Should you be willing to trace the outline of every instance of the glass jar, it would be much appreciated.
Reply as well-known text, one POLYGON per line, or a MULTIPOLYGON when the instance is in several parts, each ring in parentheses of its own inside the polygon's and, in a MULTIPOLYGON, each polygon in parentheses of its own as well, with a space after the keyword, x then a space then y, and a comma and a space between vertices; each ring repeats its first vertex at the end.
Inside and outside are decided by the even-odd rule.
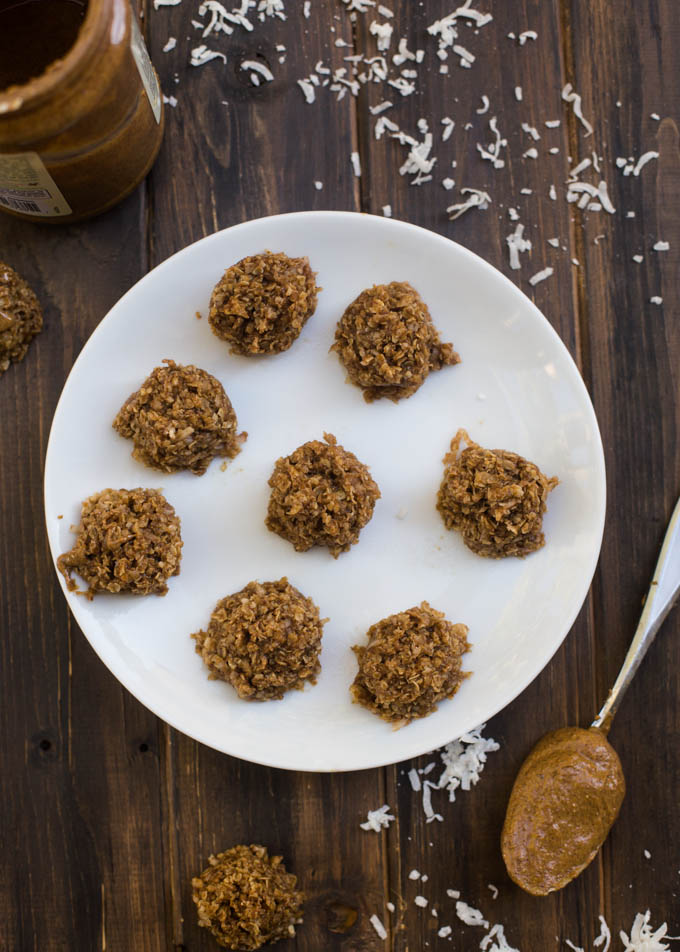
POLYGON ((128 0, 0 0, 0 210, 19 217, 41 222, 64 223, 99 214, 119 202, 137 186, 148 173, 160 147, 164 122, 161 89, 128 0))

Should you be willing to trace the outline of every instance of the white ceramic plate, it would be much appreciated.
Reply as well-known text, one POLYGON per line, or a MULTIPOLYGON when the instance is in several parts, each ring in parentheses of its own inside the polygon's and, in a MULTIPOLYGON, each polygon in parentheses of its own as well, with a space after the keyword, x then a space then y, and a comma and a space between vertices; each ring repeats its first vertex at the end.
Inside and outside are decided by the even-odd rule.
POLYGON ((53 558, 72 547, 82 499, 105 488, 161 488, 181 518, 184 546, 181 570, 164 598, 100 595, 90 602, 63 589, 79 625, 106 666, 142 703, 175 727, 207 745, 248 760, 286 768, 325 771, 371 767, 406 759, 438 747, 489 718, 516 697, 543 668, 569 631, 587 593, 600 548, 605 508, 603 449, 591 402, 567 350, 540 312, 507 278, 466 249, 433 233, 402 222, 343 212, 310 212, 261 219, 232 227, 187 247, 147 275, 120 300, 96 329, 72 369, 55 414, 46 459, 44 505, 53 558), (285 575, 331 619, 325 628, 318 684, 268 703, 246 703, 224 682, 210 681, 189 635, 207 624, 216 601, 254 579, 275 580, 285 575), (526 559, 486 560, 468 552, 457 533, 446 531, 434 505, 444 457, 454 432, 462 425, 479 444, 516 451, 560 479, 545 516, 546 547, 526 559), (351 645, 362 642, 371 623, 426 599, 453 621, 467 623, 472 649, 464 664, 474 674, 433 715, 396 730, 350 700, 348 689, 357 669, 351 645), (249 437, 240 455, 223 472, 217 460, 204 476, 158 473, 131 459, 131 443, 117 435, 110 424, 125 399, 165 357, 204 368, 221 380, 249 437), (421 293, 444 340, 452 341, 463 363, 432 374, 415 396, 401 403, 366 403, 329 350, 337 318, 363 288, 393 280, 408 280, 421 293), (325 549, 300 553, 264 527, 269 479, 275 459, 326 430, 368 465, 383 494, 357 545, 334 561, 325 549), (211 290, 228 265, 264 249, 308 256, 323 288, 317 310, 290 351, 260 360, 235 357, 212 333, 206 318, 211 290))

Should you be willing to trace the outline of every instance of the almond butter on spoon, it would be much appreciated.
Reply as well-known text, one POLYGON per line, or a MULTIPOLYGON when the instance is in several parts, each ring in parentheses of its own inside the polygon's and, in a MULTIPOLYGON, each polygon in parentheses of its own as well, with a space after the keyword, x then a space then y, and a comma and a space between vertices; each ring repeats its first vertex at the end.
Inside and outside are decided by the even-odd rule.
POLYGON ((625 794, 625 782, 619 757, 606 739, 614 714, 640 663, 680 592, 680 499, 671 517, 637 629, 621 670, 607 700, 590 728, 566 727, 548 734, 539 741, 522 764, 511 793, 501 837, 502 854, 510 877, 527 892, 539 896, 561 889, 582 872, 596 856, 617 816, 625 794))

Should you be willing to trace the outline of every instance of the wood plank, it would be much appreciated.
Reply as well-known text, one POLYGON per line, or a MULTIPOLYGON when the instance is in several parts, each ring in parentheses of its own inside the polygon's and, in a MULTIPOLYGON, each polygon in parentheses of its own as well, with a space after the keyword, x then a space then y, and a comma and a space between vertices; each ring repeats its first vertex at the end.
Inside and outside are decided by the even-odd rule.
MULTIPOLYGON (((297 83, 320 60, 340 66, 347 49, 333 45, 336 38, 352 44, 351 23, 344 13, 336 20, 337 3, 314 2, 309 20, 294 14, 287 20, 259 25, 250 33, 210 41, 210 47, 227 53, 227 65, 218 60, 201 67, 187 66, 187 35, 196 35, 189 23, 192 12, 179 6, 150 16, 151 50, 166 92, 171 88, 179 103, 169 110, 165 142, 151 184, 151 260, 154 265, 181 247, 220 228, 264 215, 309 208, 358 209, 358 191, 349 156, 356 146, 354 105, 348 98, 335 105, 331 122, 323 100, 307 106, 297 83), (239 63, 256 58, 269 64, 276 77, 273 83, 254 88, 239 63), (177 53, 161 54, 169 34, 178 37, 177 53), (277 43, 286 46, 286 63, 278 63, 277 43), (177 155, 188 173, 179 175, 177 155), (314 181, 323 180, 323 190, 315 189, 314 181), (176 70, 180 83, 172 82, 176 70)), ((382 839, 358 829, 368 810, 383 803, 384 789, 380 770, 337 776, 299 774, 257 766, 224 756, 166 728, 163 761, 168 894, 168 947, 211 950, 215 942, 198 926, 189 881, 206 866, 209 854, 242 842, 263 843, 274 853, 281 853, 307 895, 304 924, 295 941, 280 945, 301 950, 366 950, 376 948, 377 936, 367 919, 382 905, 384 860, 382 839), (347 934, 340 931, 345 908, 359 915, 347 934)))
POLYGON ((145 254, 139 227, 143 209, 142 190, 117 209, 95 222, 76 227, 43 227, 2 217, 0 227, 1 254, 33 285, 45 309, 45 329, 33 343, 23 363, 11 367, 0 379, 0 478, 4 490, 0 518, 0 560, 2 567, 0 696, 3 700, 0 727, 4 761, 0 779, 3 825, 3 874, 0 887, 0 947, 10 950, 89 950, 126 947, 152 952, 165 948, 160 932, 145 925, 146 910, 162 908, 163 894, 157 866, 147 864, 149 853, 160 853, 160 800, 155 718, 128 695, 100 663, 71 619, 54 575, 44 531, 42 467, 52 414, 66 375, 85 340, 114 301, 139 277, 145 254))
MULTIPOLYGON (((677 118, 680 110, 680 29, 672 2, 661 2, 618 11, 614 26, 606 3, 568 3, 573 47, 573 67, 583 98, 584 113, 592 119, 616 213, 603 224, 597 215, 583 221, 584 283, 580 300, 582 323, 588 337, 591 388, 603 436, 608 467, 609 516, 594 596, 597 693, 603 700, 623 659, 637 621, 667 521, 680 491, 680 444, 678 440, 680 335, 675 314, 680 298, 680 215, 676 198, 680 176, 677 118), (661 153, 635 177, 616 169, 616 157, 638 156, 650 149, 661 153), (670 252, 655 252, 651 248, 659 238, 670 242, 670 252), (649 303, 653 294, 664 298, 662 307, 649 303), (608 236, 596 246, 593 237, 599 230, 608 236), (637 253, 645 257, 640 265, 632 260, 637 253)), ((603 910, 613 930, 630 929, 634 913, 650 908, 654 924, 667 919, 677 927, 679 907, 677 862, 680 832, 677 821, 680 721, 672 684, 680 659, 680 618, 676 608, 644 662, 614 724, 610 737, 622 760, 629 790, 620 817, 606 846, 602 887, 603 910)), ((586 922, 577 943, 584 944, 593 926, 586 922)))
MULTIPOLYGON (((426 78, 414 96, 400 100, 386 115, 419 141, 418 120, 424 117, 435 137, 433 182, 416 187, 397 173, 408 149, 385 139, 374 143, 375 119, 366 108, 381 101, 382 89, 371 89, 366 103, 359 104, 361 140, 369 149, 365 194, 366 208, 376 213, 389 201, 395 216, 434 229, 479 253, 515 281, 540 306, 580 366, 583 355, 578 307, 578 235, 564 193, 571 151, 570 124, 560 93, 568 78, 563 65, 563 39, 559 4, 516 4, 503 9, 493 6, 494 21, 478 31, 461 25, 459 42, 478 58, 470 70, 459 67, 457 56, 449 54, 449 75, 439 75, 425 28, 452 9, 449 3, 432 3, 414 13, 402 6, 395 22, 394 39, 406 35, 409 49, 426 48, 426 78), (515 208, 533 244, 531 255, 523 255, 521 271, 510 270, 505 238, 516 228, 510 208, 515 208), (460 187, 481 188, 492 196, 488 211, 473 211, 450 223, 444 208, 461 200, 460 187), (494 138, 488 122, 494 114, 507 145, 501 170, 481 158, 477 145, 487 146, 494 138), (553 276, 532 288, 527 279, 548 265, 554 268, 553 276), (441 118, 452 117, 457 124, 448 142, 441 140, 441 118), (524 30, 534 30, 539 38, 520 45, 518 37, 524 30), (446 176, 456 179, 456 190, 446 191, 440 183, 446 176), (537 130, 538 140, 522 129, 522 122, 537 130), (524 155, 532 147, 538 152, 537 160, 524 155), (544 122, 558 119, 559 127, 547 128, 544 122), (548 244, 547 238, 559 238, 557 249, 548 244), (519 85, 523 93, 519 102, 514 88, 519 85)), ((404 905, 394 949, 420 948, 425 938, 436 947, 438 928, 451 925, 454 944, 468 945, 475 937, 457 918, 447 888, 459 891, 463 900, 482 910, 488 921, 504 923, 510 944, 525 949, 550 948, 556 937, 575 938, 580 921, 596 923, 600 900, 601 864, 596 864, 566 892, 538 904, 509 881, 500 856, 499 839, 507 798, 518 767, 533 744, 545 731, 570 723, 588 723, 597 707, 591 608, 587 602, 567 640, 548 667, 520 698, 490 722, 487 732, 501 742, 502 751, 492 754, 481 783, 471 793, 459 793, 454 805, 436 801, 445 823, 425 826, 420 795, 413 793, 404 773, 412 764, 402 764, 388 776, 388 802, 398 804, 399 823, 389 832, 390 890, 404 905), (411 868, 427 874, 427 883, 407 878, 411 868), (430 900, 425 910, 414 906, 416 894, 430 900), (488 883, 500 890, 495 900, 488 883)), ((427 755, 414 763, 422 768, 434 759, 427 755)))

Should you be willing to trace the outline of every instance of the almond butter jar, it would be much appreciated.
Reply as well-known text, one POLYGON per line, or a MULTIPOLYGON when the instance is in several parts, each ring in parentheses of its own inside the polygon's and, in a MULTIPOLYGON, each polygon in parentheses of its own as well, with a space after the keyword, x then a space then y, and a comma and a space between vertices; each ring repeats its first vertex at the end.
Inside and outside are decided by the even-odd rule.
POLYGON ((128 0, 0 0, 0 210, 36 222, 66 223, 99 214, 119 202, 139 184, 150 170, 162 141, 163 109, 159 83, 128 0))

